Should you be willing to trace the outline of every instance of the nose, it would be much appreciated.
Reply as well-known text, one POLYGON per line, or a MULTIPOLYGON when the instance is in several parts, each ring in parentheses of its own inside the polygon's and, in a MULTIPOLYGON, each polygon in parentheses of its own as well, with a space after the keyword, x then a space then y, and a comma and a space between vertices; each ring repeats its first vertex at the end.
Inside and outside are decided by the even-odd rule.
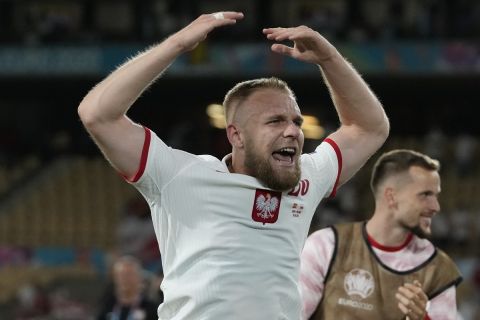
POLYGON ((292 121, 288 123, 284 131, 284 137, 288 137, 297 138, 301 133, 302 132, 300 126, 299 128, 298 124, 292 121))
POLYGON ((431 205, 430 205, 432 212, 433 210, 436 214, 437 213, 439 212, 441 207, 437 197, 434 197, 431 202, 431 205))

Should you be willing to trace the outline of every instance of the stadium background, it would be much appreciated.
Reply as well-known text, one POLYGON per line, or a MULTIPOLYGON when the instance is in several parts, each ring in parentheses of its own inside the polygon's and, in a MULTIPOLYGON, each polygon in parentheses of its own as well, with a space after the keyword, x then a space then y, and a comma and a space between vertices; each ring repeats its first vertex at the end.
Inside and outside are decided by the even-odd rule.
MULTIPOLYGON (((382 150, 394 148, 415 148, 442 160, 443 191, 441 197, 442 211, 434 220, 435 243, 452 255, 466 278, 459 290, 459 308, 463 319, 480 319, 480 268, 478 244, 480 240, 480 154, 477 109, 480 105, 480 5, 479 1, 415 0, 303 0, 267 1, 253 0, 195 1, 179 0, 119 1, 0 0, 0 319, 16 319, 37 294, 49 302, 49 309, 35 319, 88 319, 93 317, 109 278, 109 264, 118 254, 131 253, 141 259, 150 278, 159 272, 160 258, 152 237, 148 211, 134 189, 110 169, 79 123, 76 107, 88 90, 128 57, 174 32, 202 13, 230 9, 243 11, 247 18, 236 26, 216 31, 194 51, 179 58, 166 74, 148 90, 129 113, 132 118, 154 130, 171 145, 198 154, 209 153, 221 158, 229 149, 223 130, 213 126, 206 109, 209 104, 222 102, 224 93, 238 81, 254 77, 275 75, 287 80, 296 93, 303 112, 316 117, 327 135, 338 123, 325 87, 316 68, 271 54, 261 32, 262 27, 307 25, 324 34, 358 69, 382 101, 391 120, 391 135, 382 150)), ((368 218, 373 206, 368 187, 368 173, 375 156, 360 173, 340 190, 336 199, 321 205, 312 224, 312 230, 334 222, 368 218)), ((304 151, 311 151, 320 140, 308 139, 304 151)))

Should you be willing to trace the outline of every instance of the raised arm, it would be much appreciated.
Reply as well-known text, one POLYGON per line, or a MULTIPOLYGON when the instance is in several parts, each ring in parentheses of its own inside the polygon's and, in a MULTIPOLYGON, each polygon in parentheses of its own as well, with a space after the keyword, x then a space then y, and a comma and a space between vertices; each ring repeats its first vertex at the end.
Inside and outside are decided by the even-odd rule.
POLYGON ((382 105, 361 77, 355 70, 341 55, 332 44, 317 32, 305 26, 291 28, 270 28, 262 30, 268 39, 278 42, 287 41, 293 41, 293 47, 278 43, 272 44, 272 51, 306 62, 317 64, 321 69, 324 80, 328 87, 339 117, 341 125, 337 131, 331 134, 330 138, 338 144, 343 156, 343 167, 339 181, 339 185, 345 182, 359 170, 372 154, 378 150, 387 138, 389 131, 389 122, 382 105))
POLYGON ((138 169, 144 140, 144 129, 130 120, 126 115, 128 110, 146 88, 165 71, 177 56, 194 48, 215 28, 236 23, 236 21, 243 18, 243 14, 238 12, 225 12, 213 14, 206 14, 202 15, 180 31, 174 34, 159 44, 154 46, 125 63, 92 89, 84 98, 78 108, 80 119, 103 153, 116 169, 127 177, 133 176, 138 169))

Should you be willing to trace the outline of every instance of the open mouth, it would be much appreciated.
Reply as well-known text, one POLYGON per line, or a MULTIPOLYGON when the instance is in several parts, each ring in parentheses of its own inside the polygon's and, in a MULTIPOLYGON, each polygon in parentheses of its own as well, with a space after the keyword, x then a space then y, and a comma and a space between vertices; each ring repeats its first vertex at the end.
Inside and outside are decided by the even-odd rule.
POLYGON ((422 216, 420 219, 420 224, 424 227, 430 227, 431 225, 432 217, 430 217, 422 216))
POLYGON ((276 160, 282 163, 287 164, 292 164, 294 161, 294 157, 296 154, 296 148, 290 147, 284 147, 272 153, 272 157, 276 160))

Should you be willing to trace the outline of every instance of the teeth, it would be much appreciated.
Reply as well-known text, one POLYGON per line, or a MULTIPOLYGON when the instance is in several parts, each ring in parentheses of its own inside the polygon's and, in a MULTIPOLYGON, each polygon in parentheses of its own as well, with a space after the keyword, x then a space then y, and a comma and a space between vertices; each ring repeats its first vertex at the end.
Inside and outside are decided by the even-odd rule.
POLYGON ((279 152, 284 152, 293 153, 291 154, 295 153, 295 149, 293 148, 283 148, 279 150, 281 151, 279 152))

